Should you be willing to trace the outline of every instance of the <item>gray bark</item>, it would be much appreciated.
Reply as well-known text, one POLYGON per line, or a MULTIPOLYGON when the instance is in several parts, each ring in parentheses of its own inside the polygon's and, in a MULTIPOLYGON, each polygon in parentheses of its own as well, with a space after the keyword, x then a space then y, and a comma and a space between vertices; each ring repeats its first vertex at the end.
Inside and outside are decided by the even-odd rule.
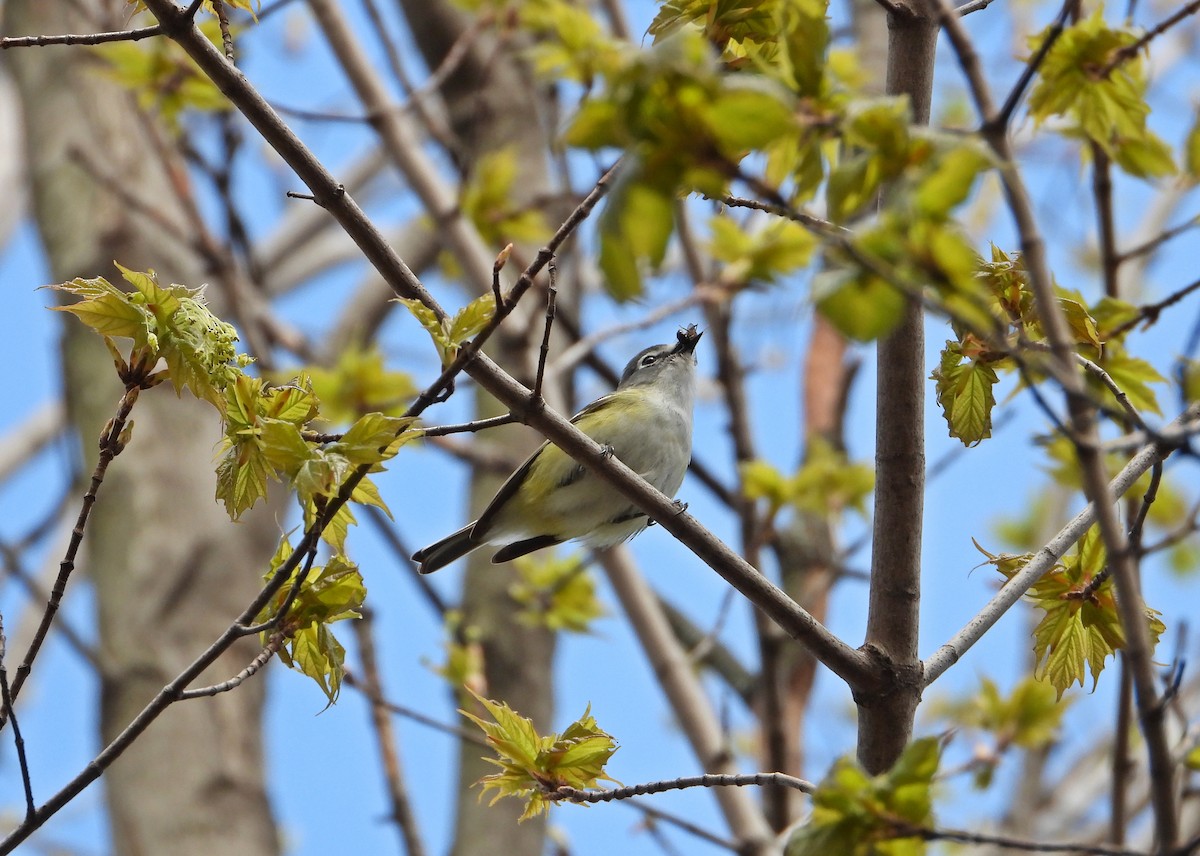
MULTIPOLYGON (((256 591, 279 534, 272 509, 264 508, 233 525, 214 499, 213 451, 220 427, 213 409, 160 387, 143 395, 135 409, 133 441, 109 470, 88 529, 81 569, 95 583, 101 678, 101 741, 109 742, 147 701, 228 626, 256 591)), ((138 114, 130 95, 99 72, 94 55, 75 46, 12 50, 7 57, 23 102, 33 208, 55 280, 102 275, 119 282, 112 260, 136 269, 156 268, 164 280, 196 285, 212 277, 196 252, 138 210, 134 198, 188 232, 175 189, 187 180, 169 142, 163 142, 164 162, 151 139, 160 131, 138 114), (126 198, 96 177, 96 167, 112 176, 126 198)), ((112 830, 112 851, 128 856, 169 851, 174 854, 277 854, 280 846, 264 786, 261 731, 264 684, 260 678, 216 698, 178 704, 161 717, 112 767, 104 779, 112 830)), ((71 421, 82 441, 86 467, 95 460, 96 438, 121 396, 111 361, 97 337, 71 318, 63 326, 64 383, 71 421)), ((120 3, 8 0, 2 30, 9 35, 90 31, 101 21, 114 30, 122 26, 120 3)), ((255 639, 239 642, 201 681, 221 681, 243 668, 259 650, 255 639)), ((219 313, 219 282, 208 294, 219 313)), ((67 593, 82 583, 75 577, 67 593)))

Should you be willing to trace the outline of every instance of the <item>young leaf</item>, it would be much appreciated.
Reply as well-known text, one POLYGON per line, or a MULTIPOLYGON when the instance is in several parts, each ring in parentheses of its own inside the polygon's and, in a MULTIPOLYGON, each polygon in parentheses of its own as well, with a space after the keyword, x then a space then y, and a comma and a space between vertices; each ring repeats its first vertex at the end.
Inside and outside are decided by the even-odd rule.
POLYGON ((458 312, 452 320, 448 336, 451 343, 458 345, 472 338, 484 329, 494 316, 496 307, 494 293, 488 292, 474 300, 458 312))
POLYGON ((793 832, 786 845, 785 856, 916 856, 924 852, 924 841, 903 828, 904 823, 919 828, 932 827, 932 784, 940 759, 940 744, 935 738, 922 738, 909 745, 890 771, 870 778, 853 760, 845 758, 837 761, 812 795, 813 808, 810 817, 793 832))
POLYGON ((516 619, 525 625, 575 633, 588 633, 593 622, 605 615, 605 609, 597 597, 594 579, 578 555, 561 558, 552 555, 548 558, 522 558, 513 563, 520 579, 509 587, 508 594, 521 608, 516 619))
MULTIPOLYGON (((1039 580, 1026 595, 1045 614, 1034 631, 1036 667, 1035 676, 1051 683, 1060 699, 1065 690, 1077 682, 1083 686, 1086 672, 1091 674, 1094 688, 1106 660, 1125 644, 1125 636, 1117 609, 1112 579, 1104 579, 1097 587, 1092 583, 1105 568, 1106 556, 1098 528, 1094 525, 1080 541, 1075 551, 1039 580)), ((1165 627, 1154 610, 1147 608, 1146 618, 1152 639, 1156 642, 1165 627)))
POLYGON ((494 790, 493 804, 502 797, 510 796, 527 799, 521 821, 547 811, 549 805, 548 794, 561 787, 584 789, 595 787, 600 780, 613 781, 604 772, 605 765, 618 747, 614 739, 598 727, 589 710, 561 734, 538 735, 530 720, 519 715, 504 703, 492 701, 472 692, 491 720, 463 710, 459 711, 482 729, 488 742, 496 751, 498 757, 484 759, 500 768, 500 772, 480 779, 484 794, 494 790))
MULTIPOLYGON (((357 566, 341 555, 334 555, 325 566, 312 568, 302 584, 286 615, 279 618, 277 629, 283 632, 286 641, 280 652, 280 660, 316 681, 327 696, 330 704, 336 701, 344 671, 344 649, 329 629, 330 624, 348 618, 358 618, 367 592, 357 566)), ((287 582, 257 616, 256 624, 276 619, 288 596, 295 576, 295 572, 287 582)), ((266 576, 272 577, 278 565, 274 564, 266 576)))
POLYGON ((935 380, 937 399, 950 429, 950 436, 956 437, 967 446, 972 446, 991 436, 991 413, 995 406, 993 387, 998 381, 995 369, 980 360, 964 360, 961 345, 948 340, 942 352, 940 365, 931 373, 931 379, 935 380))

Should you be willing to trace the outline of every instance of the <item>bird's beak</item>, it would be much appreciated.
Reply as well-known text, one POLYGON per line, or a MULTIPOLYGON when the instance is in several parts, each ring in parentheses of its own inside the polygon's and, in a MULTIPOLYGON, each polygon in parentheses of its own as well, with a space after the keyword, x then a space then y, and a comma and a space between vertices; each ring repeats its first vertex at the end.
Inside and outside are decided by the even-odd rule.
POLYGON ((693 353, 695 347, 703 334, 702 331, 697 330, 696 324, 690 324, 688 327, 680 329, 677 333, 677 343, 674 349, 674 353, 693 353))

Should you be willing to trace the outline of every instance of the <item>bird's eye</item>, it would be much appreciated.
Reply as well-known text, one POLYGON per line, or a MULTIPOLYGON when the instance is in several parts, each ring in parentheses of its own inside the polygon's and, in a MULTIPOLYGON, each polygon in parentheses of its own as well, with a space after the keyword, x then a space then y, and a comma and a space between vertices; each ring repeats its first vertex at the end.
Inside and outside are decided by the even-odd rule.
POLYGON ((658 357, 654 354, 649 354, 642 358, 641 364, 642 368, 650 365, 657 361, 658 357))

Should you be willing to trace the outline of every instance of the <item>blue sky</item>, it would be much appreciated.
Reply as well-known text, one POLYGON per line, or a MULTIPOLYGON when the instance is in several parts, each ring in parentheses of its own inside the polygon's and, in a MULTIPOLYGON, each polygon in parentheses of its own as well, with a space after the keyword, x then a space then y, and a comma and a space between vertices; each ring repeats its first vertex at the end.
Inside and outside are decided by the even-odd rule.
MULTIPOLYGON (((312 683, 274 663, 265 674, 272 690, 267 719, 269 782, 290 853, 306 856, 339 852, 388 853, 396 850, 365 706, 352 690, 330 709, 312 683)), ((994 591, 996 578, 970 539, 998 549, 991 527, 998 516, 1019 516, 1044 483, 1038 468, 1045 461, 1027 443, 1029 432, 1045 432, 1045 420, 1022 395, 1006 407, 1017 414, 993 439, 965 453, 930 487, 926 507, 921 651, 926 656, 973 615, 994 591)), ((593 714, 622 743, 609 772, 626 784, 699 772, 616 604, 601 585, 612 614, 589 635, 564 638, 558 659, 557 708, 560 728, 591 705, 593 714)), ((439 627, 409 578, 365 525, 350 542, 369 586, 389 697, 448 723, 456 721, 451 695, 429 667, 442 657, 439 627)), ((754 371, 749 387, 760 454, 786 471, 796 461, 796 372, 812 315, 799 282, 742 299, 736 344, 754 371)), ((2 377, 0 428, 9 429, 57 394, 57 323, 39 286, 48 279, 32 228, 26 223, 0 249, 0 278, 8 299, 0 355, 12 369, 2 377)), ((58 638, 51 638, 22 718, 37 792, 42 799, 83 767, 95 751, 95 680, 58 638)), ((462 525, 464 474, 433 449, 415 449, 400 456, 378 481, 404 539, 416 546, 462 525), (408 489, 411 484, 448 485, 436 498, 408 489)), ((248 76, 278 103, 346 109, 346 88, 315 35, 300 53, 285 54, 275 43, 304 16, 290 12, 266 21, 245 54, 248 76)), ((1046 222, 1059 282, 1094 294, 1095 279, 1068 248, 1093 225, 1057 212, 1087 209, 1087 173, 1037 149, 1028 176, 1046 222)), ((403 719, 397 721, 401 750, 422 827, 433 853, 446 852, 451 830, 451 739, 403 719)), ((706 625, 716 620, 726 585, 660 530, 650 529, 631 545, 653 584, 706 625)), ((659 852, 628 807, 564 807, 551 815, 579 854, 659 852)), ((928 693, 968 692, 985 673, 1007 686, 1021 674, 1030 642, 1023 614, 1013 613, 928 693)), ((0 538, 16 537, 47 512, 70 465, 70 448, 60 443, 0 490, 0 538)), ((843 686, 822 674, 809 723, 810 776, 819 776, 833 759, 853 749, 852 704, 843 686)), ((68 842, 85 854, 103 853, 100 790, 94 786, 46 827, 42 842, 68 842)), ((361 268, 339 269, 284 301, 282 311, 301 328, 318 333, 331 304, 357 281, 361 268)), ((873 349, 861 347, 863 366, 847 418, 850 455, 869 462, 874 448, 873 349)), ((1200 307, 1193 295, 1148 334, 1133 337, 1130 348, 1163 367, 1178 354, 1200 307)), ((433 378, 437 360, 414 322, 396 318, 385 327, 384 350, 423 383, 433 378)), ((1146 568, 1147 600, 1173 629, 1187 619, 1195 596, 1191 585, 1151 561, 1146 568)), ((239 193, 253 212, 252 231, 265 235, 284 205, 304 204, 282 199, 281 178, 242 168, 239 193)), ((336 171, 367 143, 364 132, 342 125, 295 123, 300 134, 336 171)), ((732 477, 724 414, 711 394, 697 406, 696 448, 726 479, 732 477)), ((853 580, 837 588, 828 624, 852 645, 862 641, 866 586, 853 580)), ((617 367, 647 343, 670 340, 677 324, 701 319, 683 315, 606 344, 603 354, 617 367)), ((654 806, 686 814, 717 831, 722 827, 710 793, 695 791, 654 796, 654 806)), ((692 513, 733 544, 735 526, 691 477, 679 492, 692 513)), ((1003 13, 989 11, 967 19, 997 67, 1011 54, 1003 13)), ((1151 270, 1141 300, 1154 300, 1196 276, 1184 252, 1151 270)), ((682 283, 667 281, 654 291, 647 306, 613 308, 596 301, 590 329, 629 319, 683 294, 682 283)), ((1155 118, 1160 134, 1176 143, 1191 120, 1182 83, 1170 87, 1155 118)), ((948 787, 942 817, 951 825, 988 812, 997 797, 948 787)), ((1073 688, 1076 715, 1106 722, 1110 718, 1113 674, 1107 672, 1094 696, 1073 688)), ((726 623, 726 641, 749 662, 755 661, 751 615, 739 601, 726 623)), ((927 390, 928 460, 933 461, 961 445, 948 437, 930 386, 927 390)), ((20 809, 20 790, 11 746, 0 749, 0 806, 7 814, 20 809)), ((87 585, 74 581, 62 618, 90 637, 90 597, 87 585)), ((1130 229, 1146 206, 1143 187, 1122 181, 1118 217, 1130 229)), ((6 634, 12 640, 25 600, 11 582, 0 591, 6 634)), ((927 325, 928 365, 933 366, 948 329, 933 318, 927 325)), ((736 732, 750 723, 737 701, 713 687, 736 732)), ((375 202, 372 214, 394 223, 412 210, 400 201, 375 202)), ((958 74, 942 51, 943 104, 954 97, 958 74)), ((432 580, 449 599, 456 597, 460 570, 448 569, 432 580)), ((986 237, 1011 247, 1012 235, 1003 218, 994 218, 986 237)), ((462 303, 462 295, 434 277, 429 282, 445 305, 462 303)), ((712 378, 710 342, 700 343, 700 371, 712 378)), ((463 414, 452 403, 431 414, 438 421, 454 421, 463 414)), ((605 391, 587 377, 579 387, 585 400, 605 391)), ((711 850, 673 832, 673 840, 697 854, 711 850)), ((639 32, 651 14, 650 4, 639 4, 634 19, 639 32)), ((1177 402, 1161 397, 1168 419, 1177 412, 1177 402)), ((969 754, 970 741, 962 737, 951 751, 969 754)), ((352 633, 345 627, 339 635, 353 654, 352 633)), ((852 563, 865 568, 870 550, 863 550, 852 563)), ((1170 629, 1164 651, 1173 650, 1176 630, 1170 629)))

